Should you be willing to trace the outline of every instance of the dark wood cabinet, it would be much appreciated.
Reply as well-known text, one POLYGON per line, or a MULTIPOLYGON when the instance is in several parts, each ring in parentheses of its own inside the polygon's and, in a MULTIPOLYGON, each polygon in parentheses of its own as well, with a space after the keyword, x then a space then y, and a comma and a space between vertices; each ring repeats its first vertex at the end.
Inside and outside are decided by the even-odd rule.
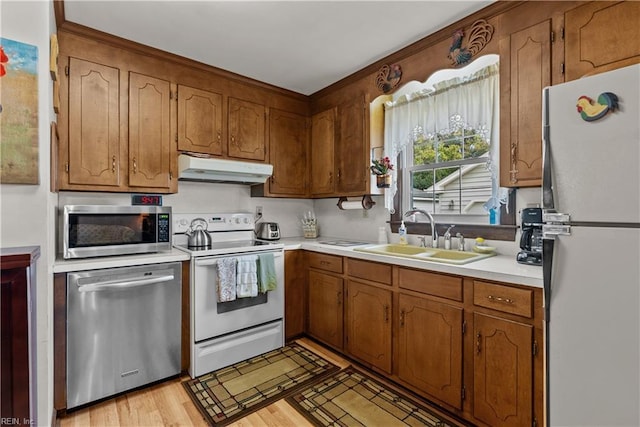
POLYGON ((320 197, 332 195, 334 192, 334 186, 335 182, 334 177, 335 171, 333 166, 334 162, 334 150, 336 126, 336 109, 332 108, 313 115, 311 127, 311 147, 310 182, 310 192, 312 197, 320 197))
POLYGON ((351 280, 347 280, 346 321, 346 349, 348 353, 361 360, 386 372, 391 374, 392 360, 392 290, 382 288, 351 280))
POLYGON ((0 366, 1 385, 0 392, 0 417, 4 420, 18 420, 18 424, 38 425, 36 417, 37 413, 36 400, 37 392, 36 371, 36 279, 35 275, 36 261, 41 253, 39 247, 0 248, 1 281, 0 294, 0 335, 1 339, 0 366))
POLYGON ((120 94, 119 70, 113 67, 70 57, 67 70, 68 78, 68 150, 60 155, 60 189, 66 189, 71 185, 88 185, 107 190, 117 189, 123 184, 122 173, 122 160, 126 153, 120 137, 120 110, 119 106, 120 94))
POLYGON ((257 103, 240 99, 228 97, 228 130, 229 134, 228 138, 227 153, 229 157, 252 160, 265 161, 267 154, 265 128, 266 124, 266 111, 265 106, 257 103))
POLYGON ((222 107, 223 103, 221 94, 212 92, 183 85, 178 85, 178 150, 185 151, 203 153, 219 156, 223 154, 222 146, 223 134, 223 114, 222 107))
POLYGON ((337 111, 338 136, 335 146, 334 159, 336 166, 335 174, 336 178, 335 185, 335 193, 340 196, 353 195, 362 195, 367 193, 367 186, 369 174, 368 139, 368 133, 366 129, 368 110, 364 96, 357 96, 351 101, 338 105, 337 111))
POLYGON ((634 1, 596 1, 587 3, 565 12, 565 51, 566 57, 565 72, 567 81, 574 80, 584 76, 600 73, 640 62, 640 2, 634 1))
POLYGON ((134 187, 151 187, 168 191, 171 186, 171 158, 177 156, 175 149, 172 150, 171 122, 171 86, 170 82, 160 79, 131 72, 129 78, 129 186, 134 187))
POLYGON ((337 349, 343 350, 343 278, 312 270, 313 271, 309 271, 308 294, 308 321, 307 332, 313 337, 337 349))
POLYGON ((71 57, 67 69, 68 79, 63 79, 62 92, 68 91, 68 98, 62 100, 61 117, 59 121, 60 141, 57 154, 59 166, 57 180, 57 188, 64 190, 116 191, 121 192, 148 191, 167 193, 177 192, 176 164, 177 160, 177 148, 175 142, 175 110, 170 81, 132 72, 127 73, 115 67, 71 57))
POLYGON ((425 298, 406 295, 401 293, 399 297, 398 330, 398 374, 399 378, 459 410, 462 406, 462 370, 463 366, 462 335, 463 308, 425 298))
POLYGON ((533 326, 474 312, 474 336, 475 340, 474 357, 474 400, 473 411, 474 417, 492 426, 531 426, 533 419, 533 335, 533 326))
POLYGON ((309 135, 306 116, 276 109, 269 109, 269 159, 274 168, 273 173, 268 182, 268 194, 292 197, 305 197, 307 193, 308 171, 308 163, 307 159, 309 135))
POLYGON ((304 252, 299 250, 285 251, 285 339, 290 340, 304 333, 304 324, 306 309, 306 271, 304 268, 304 252))
POLYGON ((544 87, 551 85, 551 20, 547 20, 512 34, 500 42, 501 67, 500 72, 501 98, 500 107, 501 129, 500 177, 501 187, 529 187, 541 185, 542 171, 542 94, 544 87))

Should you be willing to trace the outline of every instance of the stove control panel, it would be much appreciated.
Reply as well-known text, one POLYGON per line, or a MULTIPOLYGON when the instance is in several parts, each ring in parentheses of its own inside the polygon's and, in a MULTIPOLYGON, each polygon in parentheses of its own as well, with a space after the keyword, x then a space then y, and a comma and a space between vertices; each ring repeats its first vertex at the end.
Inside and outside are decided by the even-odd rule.
POLYGON ((207 231, 211 232, 234 231, 253 230, 255 226, 255 221, 252 213, 244 212, 236 213, 219 213, 197 214, 173 214, 173 232, 177 234, 185 233, 189 228, 192 222, 197 219, 204 219, 207 225, 207 231))

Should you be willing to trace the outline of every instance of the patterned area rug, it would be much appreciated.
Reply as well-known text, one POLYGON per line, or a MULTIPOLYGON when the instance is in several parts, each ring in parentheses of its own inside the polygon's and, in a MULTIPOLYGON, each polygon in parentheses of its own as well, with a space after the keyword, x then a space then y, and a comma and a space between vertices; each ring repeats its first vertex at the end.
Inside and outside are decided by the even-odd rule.
POLYGON ((433 427, 460 426, 465 425, 428 408, 405 395, 391 390, 376 380, 351 367, 341 371, 290 396, 286 400, 313 424, 317 426, 429 426, 433 427))
POLYGON ((295 343, 291 343, 281 348, 199 377, 183 383, 188 393, 207 421, 212 425, 226 425, 298 390, 318 381, 340 369, 314 353, 295 343))

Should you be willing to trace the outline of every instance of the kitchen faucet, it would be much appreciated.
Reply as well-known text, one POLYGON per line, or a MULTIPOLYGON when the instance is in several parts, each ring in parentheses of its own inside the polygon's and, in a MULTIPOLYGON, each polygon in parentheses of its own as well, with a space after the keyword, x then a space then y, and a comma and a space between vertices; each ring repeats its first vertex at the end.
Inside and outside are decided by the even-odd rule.
POLYGON ((432 232, 432 247, 437 249, 438 245, 438 234, 436 228, 436 224, 432 214, 427 211, 420 209, 411 209, 406 212, 404 216, 408 217, 417 213, 421 213, 429 218, 432 232))

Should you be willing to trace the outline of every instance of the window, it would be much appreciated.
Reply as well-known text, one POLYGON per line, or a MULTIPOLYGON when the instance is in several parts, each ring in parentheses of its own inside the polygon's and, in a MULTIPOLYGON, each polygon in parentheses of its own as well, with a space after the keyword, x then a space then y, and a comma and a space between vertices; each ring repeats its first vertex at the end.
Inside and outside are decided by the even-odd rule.
MULTIPOLYGON (((507 202, 509 192, 499 188, 499 67, 497 54, 483 57, 461 70, 444 70, 435 74, 425 83, 394 95, 394 100, 385 104, 385 154, 398 159, 399 173, 390 191, 385 194, 385 206, 393 213, 398 208, 403 213, 412 208, 418 208, 433 213, 437 223, 462 224, 494 224, 509 223, 511 219, 501 217, 501 206, 507 202), (394 206, 394 196, 398 187, 404 189, 394 206), (399 186, 397 181, 398 176, 402 178, 399 186)), ((422 221, 426 218, 415 218, 422 221)))

